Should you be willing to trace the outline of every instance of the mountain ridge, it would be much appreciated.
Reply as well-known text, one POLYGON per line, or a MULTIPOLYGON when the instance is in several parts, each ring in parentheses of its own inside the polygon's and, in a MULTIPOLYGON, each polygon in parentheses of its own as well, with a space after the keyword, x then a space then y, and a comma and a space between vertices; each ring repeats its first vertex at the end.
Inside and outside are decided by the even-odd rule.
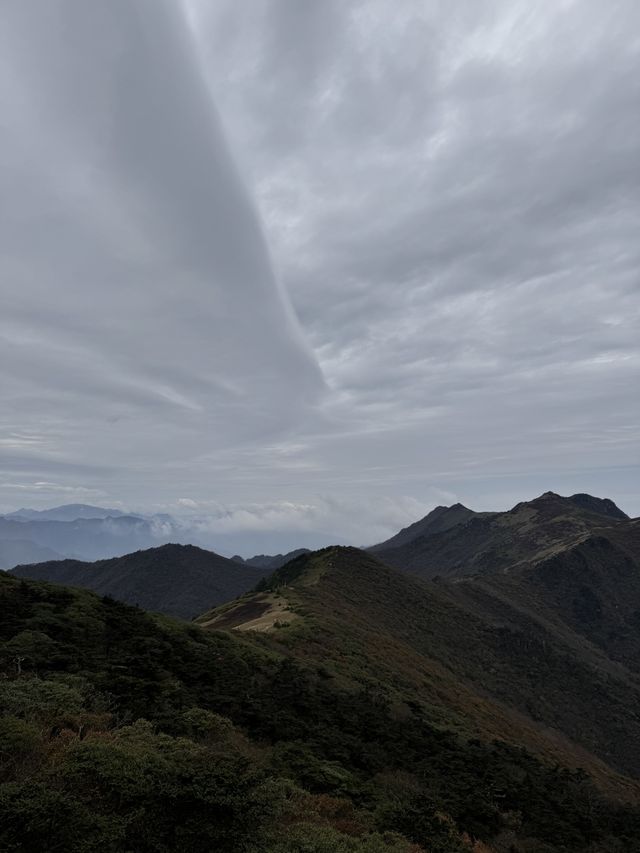
POLYGON ((406 527, 390 538, 366 549, 372 553, 401 546, 419 537, 445 531, 474 517, 486 515, 488 513, 477 513, 469 509, 460 503, 449 506, 437 506, 423 518, 406 527))
MULTIPOLYGON (((210 630, 258 631, 276 645, 284 642, 293 655, 313 656, 338 677, 399 685, 435 712, 434 723, 451 716, 489 737, 500 731, 551 756, 561 737, 566 762, 571 754, 577 767, 589 753, 594 766, 609 765, 609 772, 640 775, 640 724, 632 710, 640 700, 640 680, 621 655, 610 659, 607 648, 566 619, 557 619, 550 601, 536 613, 525 610, 522 597, 492 578, 466 579, 453 583, 424 581, 402 573, 357 549, 332 548, 297 558, 261 582, 255 592, 195 620, 210 630), (615 737, 616 725, 625 725, 630 736, 624 743, 615 737), (345 658, 344 649, 352 649, 351 656, 345 658)), ((635 594, 640 605, 640 579, 635 594)), ((517 578, 507 576, 513 586, 517 578)))

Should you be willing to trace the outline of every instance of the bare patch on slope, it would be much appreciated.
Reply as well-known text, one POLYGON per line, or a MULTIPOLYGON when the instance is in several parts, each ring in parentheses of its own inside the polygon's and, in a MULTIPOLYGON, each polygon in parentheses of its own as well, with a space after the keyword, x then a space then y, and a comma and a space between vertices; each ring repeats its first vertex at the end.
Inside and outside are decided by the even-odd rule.
POLYGON ((264 632, 274 630, 300 617, 289 609, 289 603, 279 595, 272 593, 254 595, 249 601, 242 601, 207 620, 200 623, 203 627, 216 630, 235 630, 264 632))

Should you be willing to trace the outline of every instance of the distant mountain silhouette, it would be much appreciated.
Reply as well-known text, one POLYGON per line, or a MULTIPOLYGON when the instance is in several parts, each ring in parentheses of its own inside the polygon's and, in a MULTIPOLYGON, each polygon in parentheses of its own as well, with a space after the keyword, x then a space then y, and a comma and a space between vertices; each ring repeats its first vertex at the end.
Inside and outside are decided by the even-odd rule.
MULTIPOLYGON (((238 550, 257 555, 246 560, 239 556, 237 560, 254 566, 275 568, 305 549, 299 548, 289 553, 278 553, 279 543, 288 539, 282 531, 266 532, 247 531, 239 533, 212 532, 190 517, 177 519, 166 513, 143 515, 84 504, 70 504, 43 510, 23 508, 0 516, 0 557, 3 542, 19 540, 32 543, 37 547, 32 556, 26 550, 23 558, 0 567, 9 568, 18 563, 40 562, 44 559, 58 557, 90 561, 122 556, 133 551, 155 547, 173 542, 196 545, 205 549, 228 554, 238 550), (48 550, 38 552, 37 546, 48 550)), ((326 542, 328 537, 323 533, 304 542, 326 542)))
POLYGON ((166 544, 160 547, 136 552, 120 557, 91 563, 72 560, 63 560, 15 567, 11 573, 18 577, 42 580, 89 589, 149 610, 188 619, 207 609, 230 600, 252 588, 265 574, 264 570, 242 565, 214 553, 189 545, 166 544))
POLYGON ((111 517, 119 517, 128 514, 120 510, 104 508, 83 504, 68 504, 48 509, 40 510, 22 508, 14 512, 5 515, 4 518, 15 519, 21 519, 31 521, 74 521, 78 519, 101 519, 111 517))
MULTIPOLYGON (((48 549, 64 557, 91 560, 120 556, 136 550, 163 544, 176 538, 173 526, 162 519, 150 518, 122 514, 100 517, 82 517, 71 520, 60 520, 38 516, 30 518, 15 514, 0 516, 0 542, 20 540, 32 542, 36 545, 48 549)), ((54 514, 66 515, 64 506, 60 511, 54 510, 54 514)))

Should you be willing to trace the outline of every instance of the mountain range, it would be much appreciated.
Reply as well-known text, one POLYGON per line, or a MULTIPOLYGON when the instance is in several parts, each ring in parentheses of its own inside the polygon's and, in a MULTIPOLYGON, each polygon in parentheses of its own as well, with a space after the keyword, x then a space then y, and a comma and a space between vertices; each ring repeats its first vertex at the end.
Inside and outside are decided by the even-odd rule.
MULTIPOLYGON (((210 519, 188 516, 177 518, 165 513, 146 515, 82 504, 70 504, 42 510, 24 508, 0 516, 0 569, 9 569, 20 563, 36 563, 44 560, 68 558, 85 561, 91 561, 123 556, 134 551, 171 543, 190 544, 231 555, 239 547, 246 553, 254 549, 276 547, 284 536, 284 532, 218 532, 210 528, 210 519)), ((250 565, 275 568, 282 560, 286 561, 290 555, 285 553, 272 555, 262 553, 246 559, 250 565)), ((307 534, 307 541, 313 545, 314 538, 326 543, 327 536, 307 534)), ((243 561, 243 557, 234 557, 238 561, 243 561)))
POLYGON ((23 508, 5 515, 4 518, 28 521, 75 521, 79 519, 100 519, 121 517, 128 514, 120 510, 106 508, 83 504, 67 504, 42 510, 23 508))
POLYGON ((234 850, 276 853, 384 853, 617 853, 640 850, 640 521, 628 518, 611 500, 547 493, 505 512, 477 513, 463 506, 441 507, 388 540, 366 550, 339 546, 293 554, 230 560, 197 548, 169 545, 98 563, 50 562, 0 574, 0 704, 10 723, 0 725, 0 754, 11 756, 0 777, 0 805, 7 817, 0 829, 0 843, 13 850, 27 832, 31 849, 234 850), (201 614, 190 624, 147 614, 139 606, 167 613, 201 614), (94 586, 99 595, 41 580, 94 586))
POLYGON ((22 544, 20 562, 35 562, 48 557, 70 557, 78 559, 93 560, 122 555, 143 548, 147 548, 170 541, 175 527, 163 518, 131 515, 79 505, 70 505, 47 511, 20 510, 16 513, 0 516, 0 568, 10 568, 17 563, 12 561, 16 540, 22 544))

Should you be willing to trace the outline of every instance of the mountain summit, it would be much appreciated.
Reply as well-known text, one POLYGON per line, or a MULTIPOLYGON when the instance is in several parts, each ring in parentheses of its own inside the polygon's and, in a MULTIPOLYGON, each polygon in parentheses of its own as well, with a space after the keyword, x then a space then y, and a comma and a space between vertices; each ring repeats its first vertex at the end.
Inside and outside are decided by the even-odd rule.
POLYGON ((489 513, 477 513, 469 509, 459 502, 449 507, 438 506, 420 520, 403 529, 391 538, 368 549, 372 553, 400 547, 422 536, 426 536, 445 531, 450 529, 471 519, 469 518, 489 515, 489 513))
POLYGON ((401 531, 394 537, 368 550, 387 563, 425 578, 440 577, 460 577, 477 573, 505 571, 521 562, 539 558, 583 535, 629 521, 628 516, 611 501, 584 494, 563 497, 553 492, 547 492, 532 500, 519 503, 509 511, 476 513, 458 504, 448 508, 439 507, 420 521, 401 531))

